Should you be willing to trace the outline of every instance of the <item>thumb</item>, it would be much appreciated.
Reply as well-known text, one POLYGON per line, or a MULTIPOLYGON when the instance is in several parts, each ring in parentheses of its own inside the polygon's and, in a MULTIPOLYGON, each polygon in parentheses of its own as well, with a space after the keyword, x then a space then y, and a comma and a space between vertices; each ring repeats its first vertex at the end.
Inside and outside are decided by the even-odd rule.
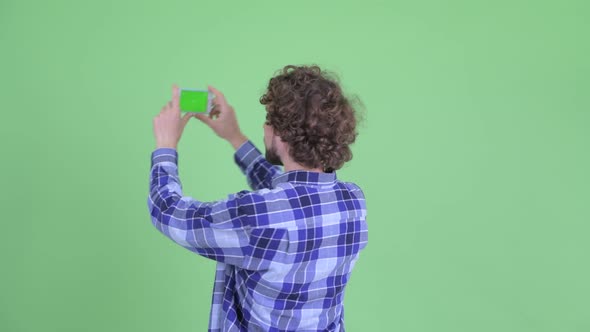
POLYGON ((214 93, 216 100, 218 100, 220 104, 226 104, 227 102, 223 93, 218 90, 214 87, 210 85, 208 87, 209 92, 210 91, 214 93))
POLYGON ((188 113, 187 113, 182 117, 181 122, 183 127, 185 126, 193 115, 194 114, 188 113))
POLYGON ((194 114, 194 117, 198 118, 200 120, 209 126, 211 126, 213 120, 208 116, 210 115, 204 114, 194 114))

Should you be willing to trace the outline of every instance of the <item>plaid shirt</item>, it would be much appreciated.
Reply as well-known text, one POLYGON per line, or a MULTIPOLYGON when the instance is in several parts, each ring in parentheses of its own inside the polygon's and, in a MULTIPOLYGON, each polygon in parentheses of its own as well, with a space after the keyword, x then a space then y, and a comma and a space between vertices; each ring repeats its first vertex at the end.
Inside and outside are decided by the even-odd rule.
POLYGON ((298 170, 283 172, 280 168, 269 163, 251 141, 247 141, 235 152, 234 160, 246 176, 252 191, 245 190, 229 195, 226 199, 213 202, 204 202, 183 195, 178 173, 178 156, 175 148, 158 148, 152 152, 149 196, 147 202, 153 226, 172 241, 193 252, 217 262, 208 331, 344 331, 344 291, 360 251, 367 245, 368 235, 364 194, 356 184, 337 180, 336 173, 322 173, 298 170))

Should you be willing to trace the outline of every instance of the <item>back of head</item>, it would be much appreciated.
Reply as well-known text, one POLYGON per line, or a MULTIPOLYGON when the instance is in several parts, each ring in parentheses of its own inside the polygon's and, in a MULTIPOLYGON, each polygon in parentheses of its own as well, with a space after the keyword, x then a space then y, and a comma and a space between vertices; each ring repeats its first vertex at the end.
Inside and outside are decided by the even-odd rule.
POLYGON ((260 97, 260 103, 266 106, 267 113, 266 121, 289 147, 289 153, 295 162, 310 168, 321 168, 328 173, 340 168, 348 161, 352 159, 352 153, 349 146, 355 141, 357 135, 356 126, 357 122, 355 109, 344 95, 338 81, 330 74, 320 69, 317 65, 307 66, 299 66, 287 65, 279 73, 270 79, 266 93, 260 97))

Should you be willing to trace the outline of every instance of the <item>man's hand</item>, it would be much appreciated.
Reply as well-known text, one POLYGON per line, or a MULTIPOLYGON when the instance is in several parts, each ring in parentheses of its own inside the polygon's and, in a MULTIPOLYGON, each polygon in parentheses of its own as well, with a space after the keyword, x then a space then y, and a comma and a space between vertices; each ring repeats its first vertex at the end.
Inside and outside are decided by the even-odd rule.
POLYGON ((153 120, 154 133, 156 140, 156 144, 157 148, 165 147, 177 149, 176 148, 184 129, 189 119, 194 115, 190 113, 185 114, 182 118, 180 117, 179 100, 179 87, 174 83, 173 88, 172 100, 168 102, 165 106, 163 106, 161 111, 153 120))
POLYGON ((215 97, 213 101, 213 108, 209 115, 203 114, 195 114, 195 117, 199 119, 206 124, 220 137, 226 140, 236 149, 247 140, 240 130, 234 110, 232 106, 228 104, 223 94, 215 88, 211 86, 208 86, 209 90, 214 93, 215 97))

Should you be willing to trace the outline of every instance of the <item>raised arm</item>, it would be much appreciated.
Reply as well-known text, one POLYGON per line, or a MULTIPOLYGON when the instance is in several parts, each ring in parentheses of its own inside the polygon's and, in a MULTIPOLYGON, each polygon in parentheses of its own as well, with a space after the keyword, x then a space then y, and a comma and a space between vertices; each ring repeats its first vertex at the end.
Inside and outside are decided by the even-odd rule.
POLYGON ((278 174, 282 173, 283 171, 280 167, 273 165, 265 159, 261 153, 254 145, 251 141, 247 140, 242 145, 238 147, 234 155, 234 160, 241 170, 247 177, 247 182, 252 190, 256 190, 264 188, 271 188, 272 182, 272 178, 278 174))
POLYGON ((270 164, 253 144, 240 130, 235 112, 232 106, 228 104, 223 94, 218 90, 209 85, 209 90, 215 94, 215 98, 213 102, 214 107, 210 115, 202 114, 194 115, 199 119, 206 124, 220 137, 228 141, 236 151, 234 158, 236 163, 247 177, 247 181, 251 189, 254 190, 271 187, 272 179, 277 174, 282 173, 282 169, 278 166, 270 164))
POLYGON ((150 173, 150 183, 147 204, 153 226, 164 235, 180 246, 209 259, 251 270, 267 269, 270 263, 267 258, 269 249, 275 253, 285 249, 288 244, 286 230, 260 227, 252 227, 254 205, 253 192, 243 191, 228 195, 228 199, 212 202, 202 202, 184 195, 178 173, 178 156, 175 148, 157 148, 152 154, 152 165, 150 173))

